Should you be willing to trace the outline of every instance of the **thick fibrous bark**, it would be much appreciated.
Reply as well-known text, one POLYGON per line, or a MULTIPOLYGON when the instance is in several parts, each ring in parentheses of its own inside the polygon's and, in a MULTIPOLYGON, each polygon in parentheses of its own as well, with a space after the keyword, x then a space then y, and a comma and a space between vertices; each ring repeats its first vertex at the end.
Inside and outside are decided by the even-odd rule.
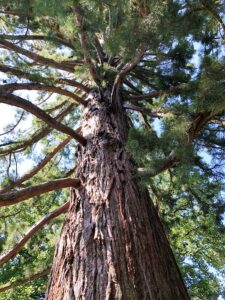
POLYGON ((116 299, 185 300, 189 298, 157 213, 146 192, 140 191, 132 175, 132 168, 130 160, 125 151, 125 145, 127 133, 127 125, 118 100, 117 106, 119 109, 113 113, 109 105, 110 94, 106 91, 103 98, 96 92, 90 95, 87 107, 85 109, 82 124, 82 134, 87 140, 86 147, 80 150, 78 157, 78 166, 75 173, 83 183, 80 189, 72 189, 69 210, 56 251, 48 290, 46 299, 51 300, 93 299, 97 300, 110 299, 116 299))

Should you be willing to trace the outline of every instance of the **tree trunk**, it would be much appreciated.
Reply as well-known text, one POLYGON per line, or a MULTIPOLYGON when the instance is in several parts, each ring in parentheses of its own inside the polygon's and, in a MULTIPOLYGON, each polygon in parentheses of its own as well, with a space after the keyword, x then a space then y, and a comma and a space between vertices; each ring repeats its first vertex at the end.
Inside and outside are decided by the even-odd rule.
POLYGON ((159 299, 178 300, 189 299, 186 289, 169 245, 160 220, 154 207, 147 193, 139 189, 132 175, 132 167, 130 159, 125 150, 125 145, 128 127, 125 116, 120 106, 115 114, 110 108, 110 93, 107 89, 102 95, 97 91, 92 91, 89 96, 88 104, 84 111, 82 122, 82 134, 87 140, 87 145, 78 151, 76 177, 81 179, 83 185, 78 189, 72 189, 70 208, 62 230, 61 236, 56 251, 46 299, 51 300, 58 300, 91 299, 95 300, 116 299, 142 300, 147 299, 155 300, 159 299))

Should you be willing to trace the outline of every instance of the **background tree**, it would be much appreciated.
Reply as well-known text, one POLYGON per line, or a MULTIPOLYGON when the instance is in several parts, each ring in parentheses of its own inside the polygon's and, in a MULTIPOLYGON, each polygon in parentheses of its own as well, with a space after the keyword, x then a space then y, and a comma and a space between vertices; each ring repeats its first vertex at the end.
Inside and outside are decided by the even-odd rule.
MULTIPOLYGON (((113 254, 123 253, 128 248, 130 262, 125 260, 136 284, 124 290, 125 284, 118 274, 124 274, 107 253, 108 277, 103 278, 111 284, 98 295, 99 273, 89 274, 99 269, 98 260, 85 261, 86 269, 79 270, 79 276, 86 275, 96 278, 94 283, 83 281, 83 292, 94 294, 97 300, 104 296, 121 298, 120 291, 126 299, 155 299, 153 294, 161 295, 161 299, 188 299, 165 237, 156 210, 162 221, 192 299, 208 299, 224 294, 224 288, 221 282, 224 272, 224 225, 222 216, 224 212, 224 169, 224 80, 225 76, 224 49, 224 1, 156 1, 135 0, 125 1, 111 0, 93 1, 22 0, 4 1, 0 0, 1 34, 0 38, 1 56, 0 69, 1 73, 0 102, 15 107, 15 120, 5 128, 1 135, 0 155, 2 188, 0 194, 1 216, 1 274, 0 299, 40 299, 45 293, 48 273, 51 267, 55 245, 63 219, 61 215, 69 209, 55 257, 48 295, 49 299, 54 299, 54 290, 57 286, 58 274, 64 274, 63 283, 71 282, 71 286, 63 286, 59 293, 69 292, 68 299, 77 299, 72 288, 74 283, 71 270, 78 268, 76 264, 78 252, 82 249, 79 234, 92 246, 90 253, 101 259, 104 248, 110 249, 106 235, 112 237, 112 242, 125 246, 113 254), (144 261, 147 268, 142 270, 149 279, 155 271, 158 277, 148 293, 138 271, 144 261), (175 274, 165 275, 160 272, 168 256, 172 265, 164 265, 175 274), (164 281, 174 282, 173 286, 178 288, 174 295, 163 286, 164 281), (149 226, 145 214, 147 200, 152 221, 149 226), (115 169, 110 161, 112 153, 119 154, 115 169), (105 226, 118 232, 117 240, 114 234, 104 231, 105 226), (157 246, 162 257, 165 253, 165 261, 157 260, 157 246), (148 244, 151 231, 157 239, 148 244), (24 166, 29 162, 33 162, 30 171, 24 166), (124 150, 124 144, 132 160, 128 158, 124 150), (114 205, 119 198, 120 211, 114 205), (158 283, 162 283, 159 290, 153 291, 158 283), (75 237, 68 231, 70 227, 74 229, 75 237), (129 236, 134 245, 124 240, 129 236), (110 203, 108 210, 104 208, 105 203, 110 203), (69 195, 67 187, 73 187, 69 195), (63 247, 65 251, 63 255, 59 255, 63 247), (91 195, 87 202, 86 193, 91 195), (147 188, 151 200, 146 195, 147 188), (144 256, 144 246, 148 249, 144 256), (69 196, 70 204, 66 202, 69 196), (111 221, 109 211, 113 217, 111 221)), ((81 262, 88 258, 82 257, 81 262)))

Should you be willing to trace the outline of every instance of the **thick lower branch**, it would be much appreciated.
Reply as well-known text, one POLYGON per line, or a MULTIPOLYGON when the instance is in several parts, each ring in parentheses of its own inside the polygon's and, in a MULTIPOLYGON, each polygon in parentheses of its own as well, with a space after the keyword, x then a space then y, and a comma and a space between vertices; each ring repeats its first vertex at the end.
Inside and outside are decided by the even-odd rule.
POLYGON ((55 68, 61 70, 71 73, 74 73, 74 67, 69 66, 65 64, 62 62, 57 62, 52 59, 46 58, 38 54, 31 52, 12 43, 1 38, 0 39, 0 45, 1 45, 8 49, 17 52, 15 53, 19 53, 27 57, 37 63, 55 68))
POLYGON ((58 190, 63 188, 72 187, 76 188, 80 186, 80 181, 79 179, 67 178, 62 178, 64 179, 59 179, 43 183, 33 186, 21 189, 22 190, 15 190, 5 193, 0 194, 0 207, 5 206, 10 206, 28 199, 51 191, 58 190))
POLYGON ((19 90, 39 90, 48 92, 52 93, 56 93, 70 98, 74 100, 79 104, 86 106, 86 102, 81 98, 75 94, 71 92, 55 86, 39 84, 37 83, 14 83, 12 84, 8 84, 0 86, 0 90, 1 88, 6 94, 6 92, 11 93, 14 91, 19 90))
MULTIPOLYGON (((86 86, 79 82, 71 79, 61 78, 47 78, 40 76, 38 76, 38 80, 35 76, 35 82, 44 83, 54 82, 58 84, 64 84, 75 87, 87 93, 91 90, 86 86)), ((25 78, 32 81, 33 79, 34 81, 34 75, 17 69, 10 66, 4 65, 0 65, 0 70, 1 72, 11 74, 20 78, 25 78)))

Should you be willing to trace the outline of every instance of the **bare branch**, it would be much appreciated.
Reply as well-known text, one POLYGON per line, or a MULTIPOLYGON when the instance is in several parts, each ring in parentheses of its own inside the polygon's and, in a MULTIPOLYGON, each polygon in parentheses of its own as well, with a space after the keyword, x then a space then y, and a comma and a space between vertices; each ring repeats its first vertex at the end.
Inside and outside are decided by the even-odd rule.
POLYGON ((100 64, 103 65, 104 60, 107 58, 107 55, 105 54, 101 44, 99 40, 97 35, 95 33, 94 39, 95 43, 94 44, 97 52, 98 58, 100 64))
POLYGON ((9 92, 10 93, 16 90, 38 90, 55 93, 63 95, 68 97, 74 100, 78 103, 83 105, 86 106, 86 102, 81 98, 75 94, 71 92, 58 87, 53 86, 49 85, 45 85, 36 83, 11 83, 13 84, 9 84, 1 85, 0 88, 1 89, 5 92, 9 92))
POLYGON ((80 144, 85 145, 86 143, 86 139, 75 131, 69 127, 57 121, 56 120, 41 109, 27 100, 24 99, 18 96, 12 94, 2 93, 4 92, 0 93, 0 102, 21 108, 31 113, 52 127, 58 130, 59 131, 71 136, 72 137, 77 140, 80 144))
POLYGON ((27 187, 20 190, 15 190, 5 193, 0 193, 0 207, 5 206, 10 206, 28 199, 51 191, 58 190, 63 188, 72 187, 76 187, 76 188, 80 186, 80 181, 79 179, 69 178, 65 178, 61 179, 57 179, 52 181, 42 183, 38 185, 27 187))
POLYGON ((81 90, 82 90, 87 93, 88 93, 92 90, 90 88, 83 84, 74 80, 63 78, 59 78, 54 80, 56 81, 54 82, 61 84, 66 84, 80 89, 81 90))
POLYGON ((0 266, 7 262, 18 254, 18 253, 31 237, 39 230, 50 221, 68 210, 69 206, 69 202, 68 202, 63 205, 55 210, 46 215, 29 229, 24 235, 20 241, 9 251, 5 254, 0 257, 0 266))
POLYGON ((17 12, 13 10, 3 9, 5 10, 0 9, 0 14, 4 14, 16 16, 18 15, 18 12, 17 12))
POLYGON ((19 212, 20 214, 23 209, 19 209, 18 211, 12 213, 0 215, 0 219, 6 220, 4 219, 8 218, 13 217, 19 214, 19 212))
POLYGON ((81 46, 83 50, 84 57, 84 61, 87 66, 94 81, 99 87, 100 84, 100 80, 97 74, 93 64, 91 60, 88 47, 88 43, 86 35, 83 28, 84 24, 84 19, 82 15, 81 17, 80 10, 77 6, 74 6, 73 8, 73 12, 75 17, 75 21, 78 28, 80 32, 80 40, 81 46))
POLYGON ((151 99, 160 97, 163 93, 166 93, 162 91, 154 91, 147 94, 139 95, 131 95, 126 97, 132 100, 142 100, 146 99, 147 100, 151 100, 151 99))
POLYGON ((70 137, 63 141, 51 152, 35 167, 28 173, 16 180, 11 182, 0 190, 0 193, 4 193, 9 191, 10 189, 20 185, 25 181, 26 181, 31 178, 36 174, 42 169, 43 169, 46 164, 61 150, 68 144, 71 139, 70 137))
POLYGON ((4 285, 0 287, 0 293, 1 293, 16 287, 27 283, 35 280, 46 275, 51 272, 51 267, 49 267, 42 271, 25 278, 17 280, 12 283, 9 283, 4 285))
POLYGON ((74 69, 73 65, 72 67, 68 65, 63 62, 57 62, 52 59, 46 58, 40 55, 33 52, 31 52, 12 43, 1 38, 0 39, 0 45, 4 46, 4 48, 14 51, 17 53, 19 53, 31 59, 35 62, 40 64, 43 65, 55 68, 61 70, 71 73, 74 73, 74 69))
POLYGON ((7 134, 11 132, 18 126, 22 119, 24 114, 24 112, 22 112, 18 120, 15 125, 5 132, 0 134, 0 136, 6 135, 7 134))

